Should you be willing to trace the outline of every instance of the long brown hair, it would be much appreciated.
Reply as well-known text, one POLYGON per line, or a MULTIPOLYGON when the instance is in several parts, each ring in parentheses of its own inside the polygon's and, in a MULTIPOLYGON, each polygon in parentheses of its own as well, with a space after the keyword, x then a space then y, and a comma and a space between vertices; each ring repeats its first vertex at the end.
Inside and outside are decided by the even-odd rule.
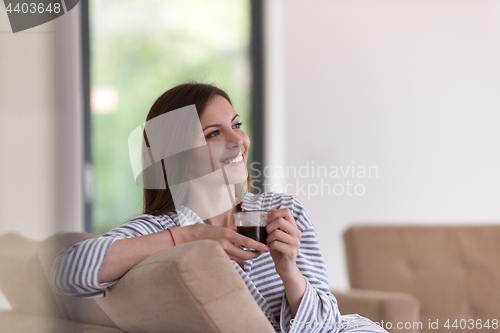
MULTIPOLYGON (((232 105, 230 98, 227 93, 213 85, 209 84, 195 83, 185 83, 176 86, 168 90, 157 99, 151 108, 146 118, 146 122, 158 116, 177 109, 194 104, 197 110, 198 116, 205 110, 206 106, 211 99, 217 95, 223 97, 232 105)), ((169 212, 175 209, 174 201, 167 181, 165 178, 166 189, 150 189, 144 188, 143 203, 144 214, 148 214, 158 216, 169 212)), ((247 181, 248 192, 252 192, 250 176, 248 174, 247 181)), ((148 147, 150 146, 144 131, 145 142, 148 147)))

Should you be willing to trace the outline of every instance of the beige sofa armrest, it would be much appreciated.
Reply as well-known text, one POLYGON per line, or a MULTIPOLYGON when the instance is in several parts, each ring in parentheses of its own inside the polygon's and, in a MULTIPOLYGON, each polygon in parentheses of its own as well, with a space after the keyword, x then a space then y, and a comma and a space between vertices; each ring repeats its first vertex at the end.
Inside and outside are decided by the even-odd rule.
POLYGON ((407 293, 351 289, 348 291, 336 291, 332 290, 332 294, 337 298, 339 310, 343 314, 356 313, 377 323, 384 322, 383 327, 390 332, 404 332, 406 333, 419 332, 420 312, 420 305, 418 299, 414 296, 407 293), (398 321, 402 323, 402 327, 406 324, 408 328, 411 322, 411 329, 404 329, 400 330, 396 329, 398 321), (393 329, 387 327, 387 322, 391 322, 393 329))
POLYGON ((48 316, 29 314, 13 311, 0 311, 0 332, 5 333, 22 333, 26 332, 33 333, 90 333, 125 333, 125 332, 117 328, 95 325, 48 316))
POLYGON ((124 331, 146 333, 153 332, 198 333, 196 332, 243 333, 274 333, 274 329, 256 302, 219 243, 211 240, 204 240, 184 244, 157 252, 131 269, 111 288, 107 296, 95 299, 109 317, 124 331))

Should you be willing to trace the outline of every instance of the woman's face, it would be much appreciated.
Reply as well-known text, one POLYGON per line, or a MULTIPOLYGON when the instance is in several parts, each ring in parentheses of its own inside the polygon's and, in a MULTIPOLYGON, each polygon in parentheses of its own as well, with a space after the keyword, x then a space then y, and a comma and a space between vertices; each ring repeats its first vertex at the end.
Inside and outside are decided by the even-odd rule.
POLYGON ((215 171, 223 167, 227 177, 227 181, 231 184, 240 183, 246 181, 247 177, 246 163, 250 141, 248 136, 241 128, 240 118, 231 105, 226 99, 221 96, 217 95, 208 102, 206 107, 200 116, 200 121, 204 136, 210 151, 210 155, 215 171))

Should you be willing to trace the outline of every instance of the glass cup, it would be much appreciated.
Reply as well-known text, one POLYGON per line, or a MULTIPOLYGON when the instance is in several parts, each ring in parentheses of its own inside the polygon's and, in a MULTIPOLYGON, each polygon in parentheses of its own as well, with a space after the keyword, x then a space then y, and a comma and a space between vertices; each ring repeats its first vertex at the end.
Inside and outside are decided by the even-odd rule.
MULTIPOLYGON (((238 233, 262 243, 267 244, 266 240, 268 235, 266 230, 267 222, 270 215, 270 211, 245 211, 233 213, 235 220, 237 231, 238 233)), ((242 246, 240 247, 244 250, 258 252, 251 248, 247 248, 242 246)))

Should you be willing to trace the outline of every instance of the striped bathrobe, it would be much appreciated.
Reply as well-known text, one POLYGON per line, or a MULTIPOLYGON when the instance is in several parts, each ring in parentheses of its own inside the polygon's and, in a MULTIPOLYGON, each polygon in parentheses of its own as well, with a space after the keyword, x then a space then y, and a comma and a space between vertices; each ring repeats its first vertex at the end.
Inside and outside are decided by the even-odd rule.
MULTIPOLYGON (((386 332, 371 321, 358 315, 340 315, 335 297, 330 293, 326 271, 312 220, 301 201, 292 195, 273 192, 268 192, 257 195, 248 192, 241 203, 242 210, 265 210, 289 208, 302 235, 300 247, 297 258, 297 265, 308 283, 296 315, 292 318, 283 283, 276 271, 270 253, 263 253, 258 257, 244 262, 244 268, 234 261, 232 263, 260 307, 277 332, 386 332)), ((98 238, 85 240, 74 245, 56 259, 52 274, 54 287, 62 294, 81 297, 104 297, 109 289, 116 281, 99 283, 98 276, 110 247, 115 240, 151 234, 179 226, 204 223, 193 211, 186 207, 181 207, 174 211, 158 216, 143 214, 135 216, 127 223, 112 230, 98 238)))

